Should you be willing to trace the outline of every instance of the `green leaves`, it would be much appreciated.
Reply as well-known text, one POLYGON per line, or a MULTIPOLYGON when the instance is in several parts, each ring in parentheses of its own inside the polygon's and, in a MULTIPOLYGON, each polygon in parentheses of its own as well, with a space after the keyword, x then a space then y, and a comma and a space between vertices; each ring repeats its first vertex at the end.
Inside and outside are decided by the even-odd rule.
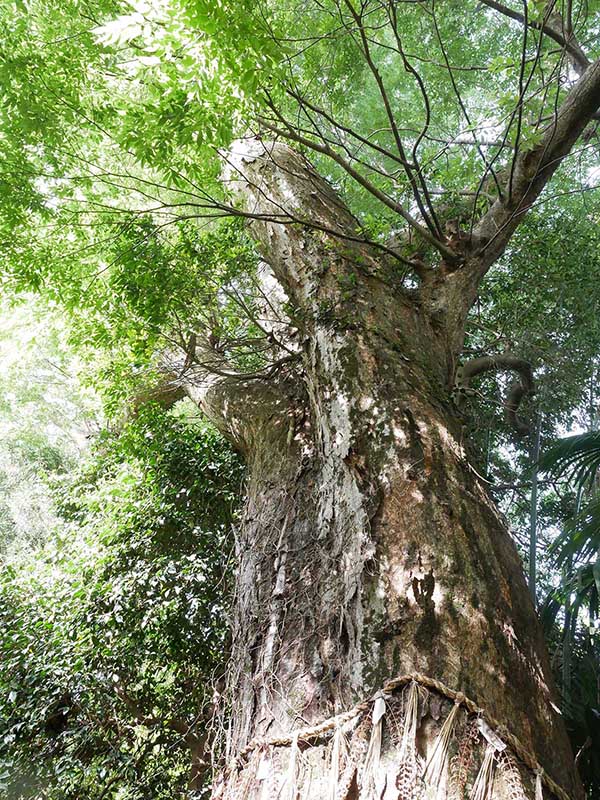
POLYGON ((94 457, 57 490, 58 509, 65 519, 59 533, 33 554, 16 559, 0 578, 0 735, 5 745, 0 763, 7 771, 7 790, 11 792, 33 759, 39 766, 48 797, 58 800, 76 794, 98 800, 109 785, 123 797, 154 796, 157 800, 184 796, 193 757, 183 733, 199 737, 203 734, 200 710, 212 697, 211 675, 224 667, 230 531, 243 472, 238 459, 215 431, 199 420, 195 409, 185 405, 170 414, 148 405, 118 436, 107 432, 97 441, 94 457))
MULTIPOLYGON (((600 435, 596 430, 587 433, 566 437, 547 450, 540 460, 540 468, 554 476, 559 476, 570 481, 576 490, 578 498, 587 497, 581 506, 578 500, 578 506, 567 523, 564 531, 553 544, 552 551, 557 554, 559 563, 563 563, 567 560, 579 562, 593 560, 600 552, 600 497, 597 491, 597 480, 600 467, 600 435)), ((587 565, 588 577, 586 587, 598 587, 597 580, 600 575, 600 558, 591 566, 587 565)))
POLYGON ((2 443, 0 451, 0 509, 4 552, 0 585, 0 791, 11 797, 44 797, 59 800, 79 795, 98 800, 110 785, 124 797, 182 798, 189 779, 191 756, 188 743, 169 723, 175 718, 194 734, 199 711, 211 694, 210 674, 221 667, 226 645, 226 618, 231 521, 237 505, 242 469, 238 459, 217 433, 201 421, 194 406, 184 404, 169 414, 147 405, 119 436, 107 431, 96 440, 94 453, 75 470, 74 459, 97 406, 77 382, 77 361, 69 349, 61 318, 31 305, 4 310, 0 326, 0 396, 2 443), (15 512, 19 515, 5 532, 4 523, 15 512))

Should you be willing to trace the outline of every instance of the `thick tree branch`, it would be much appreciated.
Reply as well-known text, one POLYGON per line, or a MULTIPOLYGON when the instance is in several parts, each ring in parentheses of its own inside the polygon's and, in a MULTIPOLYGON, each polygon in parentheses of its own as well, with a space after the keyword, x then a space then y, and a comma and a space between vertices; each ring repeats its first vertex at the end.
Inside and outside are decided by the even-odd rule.
MULTIPOLYGON (((250 209, 255 216, 249 227, 258 247, 289 299, 289 313, 302 341, 302 364, 309 369, 316 352, 313 345, 324 346, 333 329, 349 338, 351 350, 355 347, 355 331, 363 324, 369 327, 373 308, 389 306, 389 315, 408 313, 412 324, 418 324, 415 319, 424 320, 428 332, 428 317, 418 314, 413 295, 402 287, 396 264, 391 259, 383 260, 369 242, 350 241, 347 234, 360 225, 326 181, 318 175, 303 156, 282 142, 264 142, 260 140, 244 140, 236 143, 226 159, 225 180, 242 208, 250 209), (285 207, 295 216, 307 220, 304 225, 286 225, 272 220, 272 207, 285 207)), ((411 262, 410 266, 417 273, 422 265, 411 262)))
POLYGON ((471 379, 486 372, 512 371, 519 375, 519 379, 511 384, 504 402, 505 415, 508 423, 522 436, 530 432, 530 427, 516 415, 521 402, 524 397, 534 394, 535 390, 531 366, 527 361, 516 356, 504 353, 498 355, 475 358, 468 361, 457 369, 453 394, 453 398, 456 404, 460 406, 464 398, 474 393, 470 388, 471 379))
POLYGON ((516 160, 512 178, 512 194, 509 200, 497 200, 474 228, 473 235, 474 257, 471 262, 471 271, 476 273, 475 280, 479 279, 503 252, 515 230, 571 149, 600 105, 600 60, 592 64, 569 92, 545 133, 541 142, 532 149, 521 152, 516 160))
MULTIPOLYGON (((325 141, 318 142, 301 135, 281 117, 281 123, 286 127, 282 129, 263 120, 263 124, 274 133, 322 154, 334 161, 358 183, 381 202, 400 216, 426 241, 439 251, 444 258, 450 262, 457 261, 456 253, 437 238, 397 201, 391 198, 363 175, 346 159, 335 150, 325 141)), ((358 221, 355 221, 355 229, 360 227, 358 221)))
POLYGON ((361 227, 358 221, 343 204, 326 181, 319 176, 304 157, 283 143, 265 142, 258 140, 243 140, 235 143, 227 158, 225 178, 241 207, 253 213, 256 217, 250 226, 252 233, 276 277, 296 307, 305 311, 313 308, 315 292, 319 289, 319 276, 314 272, 317 265, 325 275, 329 264, 333 265, 342 258, 347 263, 373 274, 380 270, 380 261, 374 257, 376 252, 367 242, 356 241, 355 233, 361 227), (293 216, 306 222, 302 225, 283 225, 270 220, 273 210, 285 208, 293 216))
POLYGON ((274 418, 285 420, 291 408, 302 406, 296 373, 299 354, 289 351, 275 358, 262 369, 247 371, 236 369, 219 349, 211 346, 208 335, 192 334, 185 343, 171 337, 160 355, 158 366, 160 378, 139 391, 129 402, 128 416, 135 416, 141 407, 148 403, 156 403, 167 410, 186 397, 192 400, 215 426, 242 452, 249 453, 274 418))

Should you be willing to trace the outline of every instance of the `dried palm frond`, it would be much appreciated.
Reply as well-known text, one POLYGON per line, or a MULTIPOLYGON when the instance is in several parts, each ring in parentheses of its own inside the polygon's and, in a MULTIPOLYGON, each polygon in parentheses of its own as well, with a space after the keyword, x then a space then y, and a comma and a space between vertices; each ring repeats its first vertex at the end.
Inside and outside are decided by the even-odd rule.
POLYGON ((495 773, 496 757, 496 749, 488 743, 481 766, 470 795, 471 800, 490 800, 492 793, 495 773))
POLYGON ((449 800, 463 800, 468 780, 469 775, 472 765, 476 746, 479 742, 479 733, 474 721, 470 721, 465 727, 460 742, 457 754, 453 757, 450 763, 450 775, 449 800))
POLYGON ((395 784, 398 793, 397 800, 416 800, 421 797, 424 787, 418 768, 418 763, 416 759, 404 759, 399 766, 396 776, 395 784))
POLYGON ((433 750, 424 770, 423 777, 430 786, 436 788, 439 784, 447 764, 448 757, 448 753, 458 714, 460 710, 460 703, 456 702, 451 709, 438 734, 433 750))
POLYGON ((506 784, 508 796, 509 800, 527 800, 528 796, 524 784, 520 769, 514 755, 508 750, 504 750, 498 758, 498 766, 506 784))
POLYGON ((399 748, 404 727, 404 719, 403 706, 401 701, 397 696, 388 702, 388 706, 386 714, 386 725, 391 745, 395 748, 399 748))
POLYGON ((359 765, 362 761, 368 749, 367 737, 371 726, 371 719, 367 716, 362 721, 356 729, 352 738, 344 770, 339 780, 338 788, 335 800, 347 800, 350 791, 357 773, 359 765))

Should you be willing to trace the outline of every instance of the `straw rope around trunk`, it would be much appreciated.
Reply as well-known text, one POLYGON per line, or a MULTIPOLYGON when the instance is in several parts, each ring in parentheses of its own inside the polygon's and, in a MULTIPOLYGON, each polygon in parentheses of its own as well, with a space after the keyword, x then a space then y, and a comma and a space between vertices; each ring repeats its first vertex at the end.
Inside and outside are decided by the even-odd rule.
POLYGON ((469 713, 478 717, 481 736, 485 741, 494 736, 504 744, 509 746, 512 751, 535 775, 537 784, 543 784, 560 800, 571 800, 569 794, 549 776, 532 753, 528 751, 514 735, 503 725, 461 692, 452 689, 434 678, 416 672, 398 676, 387 681, 373 697, 362 701, 347 711, 324 720, 316 725, 300 728, 289 734, 267 739, 256 739, 247 744, 228 766, 228 770, 237 769, 244 760, 258 748, 290 746, 299 742, 306 743, 334 734, 337 728, 341 727, 372 710, 374 704, 382 695, 392 695, 396 690, 413 682, 425 688, 434 690, 465 709, 469 713))

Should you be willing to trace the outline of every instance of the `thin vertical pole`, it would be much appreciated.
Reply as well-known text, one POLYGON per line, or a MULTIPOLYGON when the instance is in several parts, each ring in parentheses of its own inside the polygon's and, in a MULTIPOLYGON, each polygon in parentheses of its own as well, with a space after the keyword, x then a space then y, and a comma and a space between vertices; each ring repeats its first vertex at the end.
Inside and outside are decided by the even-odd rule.
POLYGON ((536 587, 537 583, 537 508, 538 486, 538 464, 540 452, 541 413, 538 413, 533 443, 531 449, 532 472, 531 477, 530 520, 529 561, 529 587, 532 597, 534 605, 537 609, 536 587))
MULTIPOLYGON (((562 685, 563 707, 569 707, 571 700, 572 672, 572 630, 574 622, 572 617, 571 604, 571 592, 569 587, 565 601, 565 611, 563 641, 562 646, 563 651, 562 656, 562 685)), ((563 579, 569 585, 572 575, 572 556, 569 555, 563 579)))

